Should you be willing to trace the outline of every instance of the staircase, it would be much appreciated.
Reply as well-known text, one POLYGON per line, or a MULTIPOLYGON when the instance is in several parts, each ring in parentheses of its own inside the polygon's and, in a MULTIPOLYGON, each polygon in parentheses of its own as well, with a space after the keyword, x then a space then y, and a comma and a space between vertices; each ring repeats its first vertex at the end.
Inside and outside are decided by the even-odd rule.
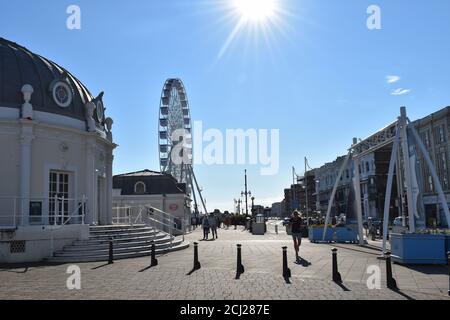
POLYGON ((71 245, 65 246, 62 251, 56 252, 53 257, 48 259, 49 262, 67 263, 82 262, 107 261, 109 256, 109 241, 113 237, 113 245, 114 259, 125 259, 145 256, 149 256, 151 251, 151 242, 155 240, 156 254, 160 254, 187 248, 190 244, 183 241, 182 237, 174 237, 166 233, 144 225, 111 225, 107 226, 90 226, 90 236, 88 240, 80 240, 76 241, 71 245))

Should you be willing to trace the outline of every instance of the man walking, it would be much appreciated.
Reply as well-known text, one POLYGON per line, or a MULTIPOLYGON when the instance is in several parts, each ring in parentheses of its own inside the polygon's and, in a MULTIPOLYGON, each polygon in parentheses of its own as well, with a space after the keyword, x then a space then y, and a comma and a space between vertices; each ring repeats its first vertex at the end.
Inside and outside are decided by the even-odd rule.
POLYGON ((203 240, 208 240, 210 226, 208 217, 205 215, 202 219, 203 236, 203 240))
POLYGON ((212 235, 213 240, 218 238, 217 235, 217 220, 213 213, 212 212, 208 218, 209 225, 211 229, 212 235))

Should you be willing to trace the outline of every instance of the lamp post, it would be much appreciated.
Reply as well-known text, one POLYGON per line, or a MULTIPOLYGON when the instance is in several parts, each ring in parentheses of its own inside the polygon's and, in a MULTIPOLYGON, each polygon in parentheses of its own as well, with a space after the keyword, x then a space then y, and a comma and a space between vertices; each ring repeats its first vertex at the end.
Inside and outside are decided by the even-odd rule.
POLYGON ((237 212, 237 214, 240 215, 241 213, 241 206, 242 200, 240 199, 236 200, 235 198, 234 200, 235 204, 237 207, 236 206, 237 212))
POLYGON ((247 170, 245 170, 245 191, 243 191, 241 192, 241 196, 245 196, 245 203, 246 215, 248 218, 248 196, 251 196, 251 191, 248 191, 247 184, 247 170))
POLYGON ((252 203, 252 207, 251 211, 252 213, 252 217, 254 214, 254 203, 255 197, 253 196, 251 197, 252 203))

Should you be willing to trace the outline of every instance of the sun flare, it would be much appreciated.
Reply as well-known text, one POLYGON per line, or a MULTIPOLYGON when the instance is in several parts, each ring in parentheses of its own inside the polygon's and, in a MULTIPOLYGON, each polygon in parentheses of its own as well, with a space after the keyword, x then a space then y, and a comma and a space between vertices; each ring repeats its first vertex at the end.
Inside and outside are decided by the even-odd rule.
POLYGON ((269 18, 274 15, 276 8, 276 0, 234 0, 235 7, 241 15, 244 20, 256 22, 263 22, 269 18))

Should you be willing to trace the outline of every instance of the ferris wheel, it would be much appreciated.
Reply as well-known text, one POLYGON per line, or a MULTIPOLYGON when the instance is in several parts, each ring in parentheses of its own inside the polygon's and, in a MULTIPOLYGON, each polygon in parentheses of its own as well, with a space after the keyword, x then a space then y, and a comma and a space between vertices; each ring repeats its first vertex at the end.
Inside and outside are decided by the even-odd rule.
POLYGON ((193 156, 192 131, 190 112, 189 105, 184 85, 180 79, 168 79, 165 83, 162 92, 159 111, 159 156, 161 172, 172 175, 178 182, 186 184, 186 193, 193 198, 195 206, 194 213, 198 215, 198 210, 197 195, 202 205, 205 213, 208 214, 203 196, 194 173, 192 164, 193 156))
POLYGON ((159 155, 161 172, 171 174, 180 183, 188 183, 189 176, 185 165, 191 165, 193 146, 192 148, 191 119, 188 101, 184 85, 180 79, 168 79, 165 83, 162 92, 159 113, 159 155))
POLYGON ((198 206, 197 197, 203 207, 204 213, 208 214, 203 196, 202 191, 198 184, 192 165, 193 159, 193 153, 191 114, 189 109, 189 105, 185 89, 183 83, 180 79, 168 79, 164 84, 161 96, 161 101, 159 107, 159 121, 158 125, 159 129, 159 160, 161 172, 172 175, 178 182, 186 184, 186 193, 194 199, 194 213, 198 215, 198 206))

